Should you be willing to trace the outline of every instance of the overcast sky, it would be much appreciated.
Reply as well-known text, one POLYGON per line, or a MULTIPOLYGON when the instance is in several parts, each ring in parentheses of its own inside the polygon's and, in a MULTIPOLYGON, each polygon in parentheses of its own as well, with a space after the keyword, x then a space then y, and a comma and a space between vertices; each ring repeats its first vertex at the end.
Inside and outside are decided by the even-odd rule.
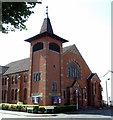
MULTIPOLYGON (((43 20, 46 16, 46 6, 48 6, 49 17, 53 28, 54 33, 59 36, 64 38, 65 39, 70 41, 62 46, 66 46, 70 45, 75 44, 88 65, 92 72, 97 73, 99 77, 103 76, 107 71, 111 69, 111 1, 109 0, 42 0, 43 4, 38 4, 35 8, 34 10, 35 14, 31 15, 27 23, 26 24, 28 29, 29 30, 20 32, 21 31, 16 30, 16 32, 11 32, 8 34, 1 34, 0 32, 0 65, 5 65, 11 62, 29 57, 30 53, 30 44, 24 41, 26 39, 35 35, 39 33, 43 20)), ((109 77, 110 77, 110 73, 105 77, 100 79, 103 81, 104 85, 105 84, 105 80, 109 77)), ((110 82, 109 84, 109 89, 110 87, 110 82)), ((110 94, 110 89, 109 92, 110 94)))

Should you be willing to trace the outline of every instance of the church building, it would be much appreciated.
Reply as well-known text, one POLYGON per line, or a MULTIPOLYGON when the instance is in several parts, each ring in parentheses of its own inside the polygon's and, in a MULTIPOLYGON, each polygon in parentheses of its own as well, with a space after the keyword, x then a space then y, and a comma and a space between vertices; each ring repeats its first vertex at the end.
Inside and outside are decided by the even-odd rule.
POLYGON ((75 104, 79 106, 91 106, 98 107, 102 105, 102 88, 100 84, 101 81, 96 73, 92 73, 79 51, 75 45, 68 46, 63 48, 63 43, 69 42, 69 41, 54 34, 52 26, 49 18, 47 14, 47 18, 44 19, 40 32, 40 33, 24 41, 29 42, 30 46, 30 57, 28 58, 16 61, 10 63, 5 66, 0 66, 0 101, 2 103, 8 103, 15 104, 19 101, 21 101, 25 104, 37 104, 42 106, 59 105, 71 105, 75 104))

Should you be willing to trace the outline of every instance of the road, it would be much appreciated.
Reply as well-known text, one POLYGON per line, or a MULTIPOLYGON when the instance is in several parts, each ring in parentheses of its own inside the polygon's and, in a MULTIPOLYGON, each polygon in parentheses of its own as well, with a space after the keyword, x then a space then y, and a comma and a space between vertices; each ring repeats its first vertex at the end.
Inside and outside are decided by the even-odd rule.
POLYGON ((75 112, 66 113, 54 114, 36 114, 21 112, 10 111, 0 110, 0 118, 3 120, 21 120, 20 118, 27 120, 38 120, 36 119, 41 120, 45 119, 48 120, 113 120, 113 115, 111 118, 112 112, 112 110, 110 109, 98 110, 100 109, 96 109, 94 110, 79 110, 75 112))

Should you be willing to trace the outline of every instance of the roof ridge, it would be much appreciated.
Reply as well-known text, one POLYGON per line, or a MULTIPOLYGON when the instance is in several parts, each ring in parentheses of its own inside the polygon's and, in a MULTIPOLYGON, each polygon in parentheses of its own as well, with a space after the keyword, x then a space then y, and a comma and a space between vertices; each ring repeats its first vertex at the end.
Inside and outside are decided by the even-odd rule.
POLYGON ((75 44, 71 45, 70 45, 63 47, 63 48, 75 46, 75 44))
POLYGON ((24 59, 16 60, 14 61, 9 63, 4 66, 8 67, 6 66, 12 63, 18 62, 26 59, 30 59, 28 58, 22 58, 24 59))
POLYGON ((74 44, 72 45, 70 45, 63 48, 63 54, 67 52, 74 46, 76 45, 74 44))

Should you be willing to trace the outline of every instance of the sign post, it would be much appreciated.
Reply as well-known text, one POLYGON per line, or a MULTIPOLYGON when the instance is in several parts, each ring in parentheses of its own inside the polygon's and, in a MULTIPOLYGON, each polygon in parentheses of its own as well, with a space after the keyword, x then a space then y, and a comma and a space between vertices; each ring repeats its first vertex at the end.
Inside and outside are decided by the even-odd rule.
POLYGON ((78 90, 76 88, 76 108, 78 111, 78 90))

